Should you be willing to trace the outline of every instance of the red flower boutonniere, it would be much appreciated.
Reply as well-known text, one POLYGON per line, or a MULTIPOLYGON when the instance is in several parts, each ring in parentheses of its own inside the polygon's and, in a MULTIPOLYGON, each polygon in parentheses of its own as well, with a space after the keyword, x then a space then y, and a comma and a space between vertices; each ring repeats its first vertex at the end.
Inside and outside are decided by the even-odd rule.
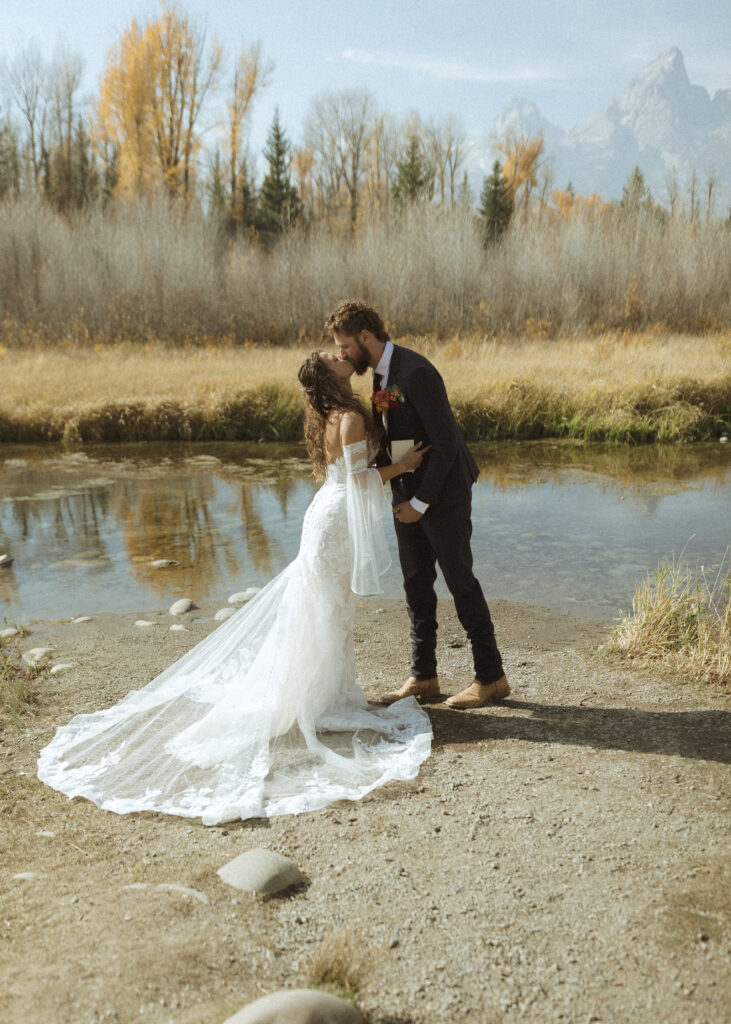
POLYGON ((398 385, 372 392, 371 401, 374 407, 378 412, 383 413, 389 409, 405 402, 405 396, 398 385))

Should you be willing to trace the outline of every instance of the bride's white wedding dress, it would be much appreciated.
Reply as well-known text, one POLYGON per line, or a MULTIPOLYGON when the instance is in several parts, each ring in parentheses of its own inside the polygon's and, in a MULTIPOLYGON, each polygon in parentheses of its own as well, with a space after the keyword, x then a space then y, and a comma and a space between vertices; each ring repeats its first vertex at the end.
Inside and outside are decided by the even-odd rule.
POLYGON ((47 784, 71 797, 84 796, 103 808, 120 813, 149 810, 202 819, 205 824, 314 810, 339 799, 357 799, 388 780, 413 778, 429 754, 432 734, 428 717, 412 697, 387 707, 371 706, 355 682, 353 635, 355 595, 381 592, 379 577, 391 564, 382 523, 386 503, 379 473, 369 468, 366 441, 344 447, 344 455, 328 467, 326 479, 305 514, 298 558, 233 616, 141 690, 131 692, 115 707, 73 718, 40 753, 38 775, 47 784))

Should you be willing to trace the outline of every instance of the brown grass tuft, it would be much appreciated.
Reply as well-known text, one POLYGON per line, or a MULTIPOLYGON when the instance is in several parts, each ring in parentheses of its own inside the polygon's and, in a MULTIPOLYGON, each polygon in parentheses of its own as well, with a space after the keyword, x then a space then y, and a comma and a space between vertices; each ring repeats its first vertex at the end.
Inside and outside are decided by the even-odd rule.
POLYGON ((672 669, 693 679, 727 689, 731 683, 731 574, 721 572, 710 581, 702 567, 695 571, 678 563, 674 558, 665 561, 637 588, 633 602, 632 614, 624 618, 612 633, 608 647, 641 664, 669 665, 672 669))
POLYGON ((330 933, 318 946, 305 974, 305 981, 311 986, 324 989, 352 1001, 356 998, 376 964, 381 954, 365 947, 361 939, 349 927, 340 931, 330 933))

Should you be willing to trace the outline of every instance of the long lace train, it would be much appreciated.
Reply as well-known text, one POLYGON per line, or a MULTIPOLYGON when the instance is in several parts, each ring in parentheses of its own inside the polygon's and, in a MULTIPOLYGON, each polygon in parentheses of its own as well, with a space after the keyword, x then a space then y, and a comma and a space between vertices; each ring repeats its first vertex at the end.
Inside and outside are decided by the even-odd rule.
POLYGON ((69 796, 84 796, 103 808, 120 813, 147 809, 202 819, 205 824, 313 810, 339 799, 357 799, 391 779, 412 779, 431 750, 430 720, 413 698, 385 707, 370 706, 355 681, 352 629, 355 609, 354 593, 380 590, 379 577, 388 566, 388 554, 381 520, 385 503, 378 473, 368 469, 365 442, 346 447, 344 456, 328 468, 327 477, 305 514, 299 556, 249 603, 144 688, 132 692, 112 708, 73 718, 40 754, 38 777, 69 796))

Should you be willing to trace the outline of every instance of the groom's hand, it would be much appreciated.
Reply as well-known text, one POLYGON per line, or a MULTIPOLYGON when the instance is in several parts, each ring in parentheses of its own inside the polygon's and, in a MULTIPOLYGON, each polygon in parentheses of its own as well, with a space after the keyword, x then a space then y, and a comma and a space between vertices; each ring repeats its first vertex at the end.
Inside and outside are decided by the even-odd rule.
POLYGON ((402 502, 393 507, 393 514, 398 521, 403 524, 409 524, 417 522, 422 516, 422 513, 418 511, 408 502, 402 502))

